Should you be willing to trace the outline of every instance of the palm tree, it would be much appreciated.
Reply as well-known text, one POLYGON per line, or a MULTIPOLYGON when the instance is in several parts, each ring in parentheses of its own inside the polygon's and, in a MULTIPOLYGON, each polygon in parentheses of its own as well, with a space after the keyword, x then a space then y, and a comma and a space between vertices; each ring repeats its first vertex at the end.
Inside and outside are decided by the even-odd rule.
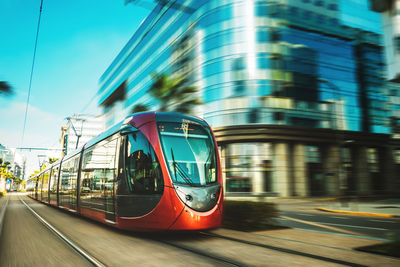
POLYGON ((195 95, 198 90, 196 86, 190 86, 186 85, 187 81, 186 79, 179 77, 172 77, 168 74, 157 75, 153 75, 153 83, 149 91, 151 95, 159 101, 160 106, 159 111, 174 111, 184 113, 190 113, 195 105, 201 104, 201 100, 195 95))
POLYGON ((51 164, 57 161, 59 159, 57 158, 53 158, 49 157, 49 164, 51 164))
POLYGON ((136 105, 132 108, 131 113, 135 113, 147 111, 149 110, 148 106, 147 106, 143 104, 138 104, 136 105))
POLYGON ((0 95, 2 94, 9 95, 13 94, 13 92, 12 88, 8 83, 4 81, 0 81, 0 95))

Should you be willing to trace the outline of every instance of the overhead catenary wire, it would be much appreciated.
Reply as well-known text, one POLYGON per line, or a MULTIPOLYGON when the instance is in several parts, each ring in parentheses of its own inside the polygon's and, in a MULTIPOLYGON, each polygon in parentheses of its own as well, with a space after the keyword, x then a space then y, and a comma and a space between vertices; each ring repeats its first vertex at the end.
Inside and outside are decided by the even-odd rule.
POLYGON ((39 33, 41 17, 42 10, 43 4, 43 0, 41 0, 37 29, 35 41, 33 57, 31 69, 30 80, 28 89, 28 93, 25 110, 24 122, 23 127, 21 141, 21 147, 23 144, 24 138, 28 113, 29 104, 31 91, 32 82, 34 67, 35 63, 37 46, 39 33))

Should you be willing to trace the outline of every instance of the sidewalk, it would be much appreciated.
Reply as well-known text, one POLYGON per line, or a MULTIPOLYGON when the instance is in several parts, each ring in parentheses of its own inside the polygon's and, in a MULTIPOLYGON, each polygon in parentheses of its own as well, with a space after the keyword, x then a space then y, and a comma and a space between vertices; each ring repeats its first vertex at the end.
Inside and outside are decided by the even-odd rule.
POLYGON ((348 200, 344 199, 340 199, 338 200, 334 200, 321 203, 318 205, 317 209, 321 211, 331 212, 338 213, 354 215, 373 216, 377 217, 400 218, 400 199, 372 200, 374 199, 368 200, 369 199, 356 200, 352 199, 348 200))
POLYGON ((0 196, 0 236, 1 236, 3 224, 4 216, 5 216, 5 212, 7 201, 7 196, 0 196))
MULTIPOLYGON (((210 232, 234 239, 243 240, 265 245, 266 248, 269 249, 268 253, 271 257, 271 261, 265 264, 273 266, 289 265, 312 266, 340 266, 344 265, 353 266, 400 266, 400 259, 392 257, 357 251, 356 248, 384 243, 382 241, 344 235, 331 234, 304 230, 292 229, 273 230, 254 232, 242 232, 221 228, 210 232)), ((241 251, 241 253, 246 253, 246 251, 241 251)))
POLYGON ((400 198, 392 198, 384 199, 375 197, 325 197, 303 198, 296 197, 292 198, 274 198, 264 199, 263 201, 271 202, 277 204, 278 206, 293 207, 293 209, 310 211, 314 210, 354 215, 393 218, 400 218, 400 198))

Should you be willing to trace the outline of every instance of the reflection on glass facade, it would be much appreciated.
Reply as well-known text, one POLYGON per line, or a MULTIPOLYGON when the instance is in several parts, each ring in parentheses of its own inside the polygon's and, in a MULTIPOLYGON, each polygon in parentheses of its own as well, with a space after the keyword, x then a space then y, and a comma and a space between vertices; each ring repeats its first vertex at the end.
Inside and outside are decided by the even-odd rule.
POLYGON ((226 165, 226 188, 227 192, 254 192, 258 193, 265 192, 274 192, 273 186, 272 163, 273 157, 271 145, 270 143, 237 143, 228 145, 227 150, 228 150, 226 159, 225 157, 226 165))
MULTIPOLYGON (((156 7, 100 79, 100 102, 108 113, 116 112, 117 120, 125 116, 135 104, 144 103, 156 107, 157 103, 147 93, 151 84, 151 73, 169 73, 186 76, 189 82, 199 88, 204 105, 196 111, 214 126, 222 126, 253 123, 291 125, 313 128, 323 128, 384 133, 390 132, 387 107, 383 104, 388 99, 382 92, 383 79, 382 48, 378 35, 347 27, 341 26, 341 1, 329 0, 305 3, 291 0, 269 1, 230 0, 220 1, 176 1, 190 8, 184 12, 169 5, 156 7), (124 82, 125 94, 120 104, 110 105, 113 94, 124 82)), ((347 16, 344 22, 348 25, 351 18, 347 16)))
MULTIPOLYGON (((311 129, 326 129, 387 134, 393 132, 393 110, 399 105, 386 105, 395 99, 383 77, 384 69, 381 38, 379 30, 380 24, 378 16, 370 18, 367 24, 358 23, 367 20, 363 9, 344 12, 349 6, 356 8, 359 1, 323 0, 319 1, 291 0, 177 0, 159 4, 142 24, 100 79, 100 102, 109 118, 109 125, 127 115, 135 104, 146 104, 157 110, 158 103, 147 93, 152 83, 151 75, 156 72, 186 77, 188 84, 198 87, 203 104, 195 109, 194 114, 203 117, 214 127, 241 125, 269 125, 292 126, 311 129), (183 11, 174 7, 173 3, 189 7, 183 11)), ((306 195, 313 191, 320 194, 336 190, 326 184, 340 173, 350 176, 354 169, 352 159, 342 160, 340 155, 326 163, 327 155, 333 152, 319 144, 287 144, 276 145, 268 139, 258 143, 248 140, 244 142, 227 144, 224 149, 226 187, 228 192, 283 192, 281 188, 297 179, 295 185, 306 184, 298 193, 306 195), (281 169, 294 173, 291 168, 299 172, 282 177, 281 169), (337 171, 340 160, 344 171, 337 171)), ((335 137, 335 142, 342 144, 347 141, 335 137)))

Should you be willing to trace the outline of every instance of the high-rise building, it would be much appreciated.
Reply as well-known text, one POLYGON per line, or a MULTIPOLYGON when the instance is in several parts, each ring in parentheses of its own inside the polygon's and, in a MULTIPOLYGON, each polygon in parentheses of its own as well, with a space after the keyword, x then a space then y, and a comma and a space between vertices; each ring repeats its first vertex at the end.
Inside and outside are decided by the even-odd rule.
MULTIPOLYGON (((0 143, 0 159, 2 160, 2 164, 6 164, 8 163, 7 169, 6 170, 12 174, 14 178, 24 179, 25 171, 26 160, 25 156, 18 151, 14 148, 8 148, 0 143)), ((11 183, 11 181, 6 181, 5 177, 1 176, 0 179, 0 192, 4 190, 10 190, 15 189, 11 187, 13 186, 17 186, 11 183)))
MULTIPOLYGON (((388 87, 384 77, 383 43, 379 32, 371 30, 379 28, 379 20, 369 21, 368 27, 357 27, 356 14, 342 15, 343 1, 335 0, 184 0, 159 2, 102 76, 98 93, 109 125, 121 119, 139 102, 157 108, 157 101, 148 93, 154 73, 166 73, 177 76, 184 76, 190 83, 198 88, 203 104, 195 110, 196 115, 205 118, 214 129, 221 153, 227 195, 268 195, 293 196, 389 193, 400 189, 399 160, 396 156, 400 148, 399 140, 391 138, 391 126, 388 87)), ((360 1, 350 1, 353 6, 360 1)))
POLYGON ((400 83, 400 0, 370 0, 371 9, 382 14, 383 28, 383 34, 384 38, 385 48, 386 61, 388 66, 387 73, 387 78, 394 82, 400 83))
POLYGON ((388 88, 389 100, 388 104, 391 112, 390 117, 390 125, 396 138, 400 138, 400 0, 370 0, 370 6, 372 10, 378 12, 382 15, 383 29, 383 36, 385 48, 385 57, 387 66, 386 77, 392 83, 388 83, 388 88))

